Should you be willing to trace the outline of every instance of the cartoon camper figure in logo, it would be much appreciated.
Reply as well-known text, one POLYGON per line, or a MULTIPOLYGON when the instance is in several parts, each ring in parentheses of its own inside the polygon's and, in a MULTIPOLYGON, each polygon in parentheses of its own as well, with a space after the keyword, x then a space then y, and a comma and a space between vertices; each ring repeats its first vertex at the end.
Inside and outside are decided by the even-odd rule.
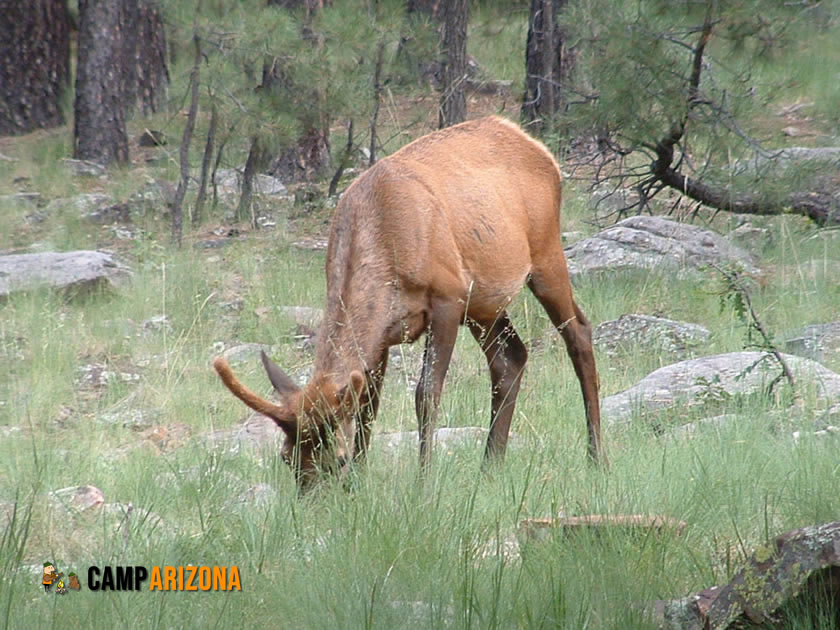
POLYGON ((81 585, 76 574, 74 572, 70 572, 68 578, 69 576, 69 583, 68 587, 73 590, 78 591, 81 589, 81 585))
POLYGON ((46 592, 49 592, 53 583, 59 579, 64 573, 57 573, 52 562, 44 562, 42 579, 42 583, 46 592))

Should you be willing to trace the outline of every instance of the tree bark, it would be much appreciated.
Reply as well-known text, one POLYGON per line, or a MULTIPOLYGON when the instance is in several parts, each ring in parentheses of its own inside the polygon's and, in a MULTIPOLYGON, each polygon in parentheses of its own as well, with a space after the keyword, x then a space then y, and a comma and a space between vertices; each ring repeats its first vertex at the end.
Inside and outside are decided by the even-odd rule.
POLYGON ((189 180, 189 148, 192 140, 199 103, 201 49, 198 34, 194 33, 195 58, 190 80, 191 94, 190 106, 188 112, 187 121, 183 133, 179 151, 180 178, 172 211, 172 237, 177 246, 181 247, 183 228, 183 213, 182 208, 189 180))
POLYGON ((215 141, 218 123, 218 113, 215 101, 212 102, 211 109, 211 116, 202 161, 199 185, 192 221, 194 226, 199 225, 202 219, 203 208, 205 203, 208 179, 210 175, 210 168, 213 154, 215 147, 215 141))
POLYGON ((259 138, 253 136, 247 160, 245 166, 242 181, 240 199, 236 215, 238 221, 248 220, 252 228, 257 228, 255 212, 253 210, 253 182, 256 175, 263 165, 265 161, 265 151, 260 142, 259 138))
POLYGON ((439 129, 464 121, 466 117, 466 101, 464 89, 464 80, 466 76, 467 68, 466 48, 467 38, 468 4, 467 0, 452 0, 446 3, 445 16, 441 39, 442 75, 443 90, 441 96, 439 114, 439 129))
POLYGON ((444 5, 447 3, 443 0, 407 0, 406 9, 408 14, 415 13, 424 13, 436 19, 441 19, 444 12, 444 5))
POLYGON ((139 0, 136 12, 136 44, 127 60, 129 65, 132 80, 131 97, 127 102, 131 107, 136 106, 143 116, 148 116, 164 109, 168 95, 169 77, 167 62, 167 50, 166 35, 158 0, 139 0))
POLYGON ((546 131, 563 105, 562 87, 569 78, 572 66, 572 57, 564 46, 565 35, 556 18, 568 0, 531 0, 526 50, 526 82, 520 114, 522 124, 541 132, 546 131))
POLYGON ((65 0, 0 0, 0 135, 19 135, 41 128, 49 128, 64 124, 61 100, 70 78, 70 20, 65 0))
POLYGON ((134 26, 126 23, 126 3, 137 0, 79 0, 78 64, 76 82, 74 134, 74 157, 104 164, 128 162, 129 156, 125 122, 126 73, 123 65, 125 32, 134 26))

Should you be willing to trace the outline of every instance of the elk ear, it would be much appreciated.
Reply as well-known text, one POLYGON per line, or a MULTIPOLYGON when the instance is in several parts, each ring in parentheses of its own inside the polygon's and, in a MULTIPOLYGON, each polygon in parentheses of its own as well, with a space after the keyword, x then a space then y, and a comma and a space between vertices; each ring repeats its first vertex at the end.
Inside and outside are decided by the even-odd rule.
POLYGON ((365 380, 363 374, 357 370, 353 370, 350 375, 349 382, 340 389, 337 395, 338 403, 345 405, 352 406, 354 402, 359 400, 365 387, 365 380))
POLYGON ((278 426, 288 434, 295 434, 298 428, 297 419, 295 415, 288 406, 276 404, 263 398, 252 391, 239 381, 233 373, 225 357, 217 357, 214 361, 213 365, 226 387, 249 407, 273 419, 278 426))
POLYGON ((269 379, 277 393, 283 396, 296 392, 299 388, 286 373, 269 358, 264 351, 261 351, 261 358, 269 379))

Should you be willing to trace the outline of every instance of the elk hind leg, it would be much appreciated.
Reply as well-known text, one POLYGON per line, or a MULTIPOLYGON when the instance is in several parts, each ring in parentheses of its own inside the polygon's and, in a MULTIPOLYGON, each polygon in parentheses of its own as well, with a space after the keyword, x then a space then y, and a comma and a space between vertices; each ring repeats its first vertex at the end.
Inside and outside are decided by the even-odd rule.
POLYGON ((573 299, 569 275, 562 249, 558 244, 558 251, 543 259, 545 262, 539 265, 535 263, 528 285, 548 314, 553 324, 562 336, 579 381, 584 401, 588 432, 589 456, 604 465, 608 463, 602 444, 600 422, 599 382, 592 343, 591 325, 573 299))

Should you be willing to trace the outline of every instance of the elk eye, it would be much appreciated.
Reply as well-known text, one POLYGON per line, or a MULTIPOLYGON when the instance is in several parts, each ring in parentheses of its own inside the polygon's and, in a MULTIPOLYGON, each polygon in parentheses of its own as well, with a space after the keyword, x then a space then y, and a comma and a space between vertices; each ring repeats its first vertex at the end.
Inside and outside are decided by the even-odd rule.
POLYGON ((339 468, 344 468, 349 463, 349 459, 346 455, 342 455, 338 457, 338 464, 339 468))

